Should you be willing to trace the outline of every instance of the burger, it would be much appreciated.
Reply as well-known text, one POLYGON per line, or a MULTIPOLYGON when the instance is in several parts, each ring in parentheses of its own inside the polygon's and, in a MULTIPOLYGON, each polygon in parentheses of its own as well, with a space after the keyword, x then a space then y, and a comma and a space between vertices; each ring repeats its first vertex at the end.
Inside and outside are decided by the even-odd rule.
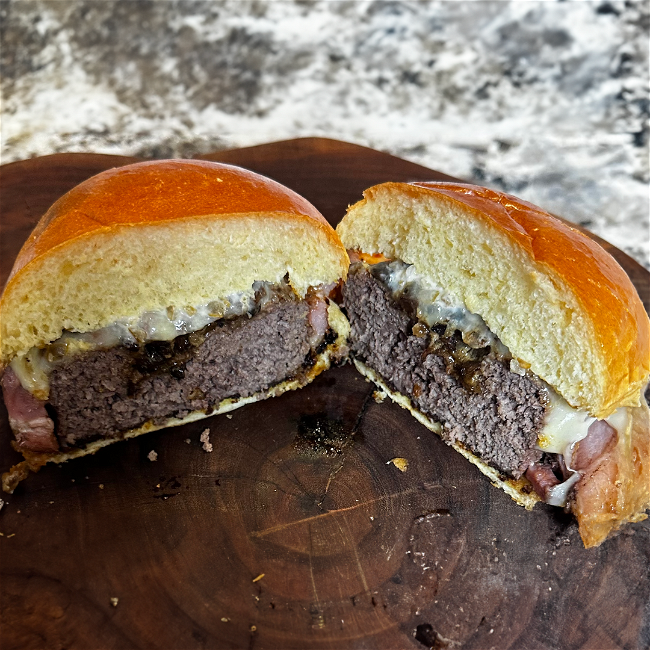
POLYGON ((366 190, 363 200, 351 207, 337 229, 352 262, 343 292, 343 306, 350 323, 349 347, 357 369, 469 460, 516 501, 530 510, 539 501, 570 510, 576 517, 585 547, 596 546, 624 523, 642 520, 650 503, 650 435, 647 404, 643 394, 650 372, 650 328, 647 314, 631 281, 615 260, 594 241, 535 206, 507 194, 459 183, 385 183, 366 190))
POLYGON ((0 302, 0 360, 2 392, 15 438, 13 445, 26 459, 3 476, 3 487, 9 492, 30 470, 94 452, 109 443, 157 429, 183 424, 304 386, 346 353, 347 322, 329 295, 346 279, 349 259, 334 230, 310 203, 281 184, 241 168, 203 161, 169 160, 135 164, 108 170, 87 180, 59 199, 44 215, 18 255, 0 302))

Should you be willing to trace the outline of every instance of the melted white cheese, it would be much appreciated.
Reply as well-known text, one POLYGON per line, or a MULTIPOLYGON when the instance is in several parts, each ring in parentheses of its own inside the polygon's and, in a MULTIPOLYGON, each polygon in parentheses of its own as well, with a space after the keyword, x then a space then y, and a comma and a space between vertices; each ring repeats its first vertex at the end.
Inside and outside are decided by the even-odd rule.
POLYGON ((549 406, 544 426, 537 443, 538 447, 544 451, 552 453, 564 454, 566 448, 572 444, 586 437, 589 426, 596 420, 587 413, 573 408, 553 390, 549 387, 547 391, 549 406))
MULTIPOLYGON (((544 451, 562 455, 567 469, 572 472, 568 479, 548 490, 546 501, 549 505, 565 507, 570 491, 583 475, 580 471, 572 470, 571 465, 573 450, 576 444, 587 436, 589 428, 596 418, 589 416, 586 412, 572 408, 565 400, 548 387, 549 406, 543 430, 538 439, 537 446, 544 451)), ((621 407, 605 420, 620 433, 624 432, 627 427, 629 414, 627 408, 621 407)))
MULTIPOLYGON (((537 446, 543 451, 564 455, 568 467, 570 463, 571 452, 575 444, 586 437, 590 426, 597 420, 586 412, 571 407, 565 400, 548 386, 547 391, 549 402, 549 407, 543 429, 538 439, 537 446)), ((615 429, 619 432, 625 431, 627 426, 628 410, 623 407, 618 409, 605 420, 615 429)))
POLYGON ((462 301, 434 283, 417 271, 413 265, 409 265, 399 260, 390 262, 380 263, 370 267, 371 273, 381 280, 396 298, 403 296, 414 300, 417 305, 417 317, 430 327, 439 324, 447 324, 450 330, 459 330, 465 343, 475 348, 491 346, 502 357, 509 356, 508 349, 489 328, 480 315, 469 311, 462 301))
POLYGON ((153 341, 170 341, 178 336, 198 331, 219 319, 236 317, 250 312, 257 306, 262 307, 275 296, 275 286, 267 282, 255 282, 249 291, 232 294, 224 300, 216 300, 203 305, 181 308, 171 307, 161 310, 152 310, 131 318, 121 318, 103 328, 90 332, 64 332, 58 340, 43 348, 32 348, 27 354, 13 358, 10 365, 23 387, 39 399, 46 400, 49 395, 49 375, 56 364, 71 355, 97 349, 107 349, 120 345, 131 347, 153 341))
POLYGON ((562 507, 566 505, 569 493, 571 489, 581 478, 582 474, 578 472, 574 472, 567 480, 549 489, 547 494, 546 503, 553 506, 562 507))

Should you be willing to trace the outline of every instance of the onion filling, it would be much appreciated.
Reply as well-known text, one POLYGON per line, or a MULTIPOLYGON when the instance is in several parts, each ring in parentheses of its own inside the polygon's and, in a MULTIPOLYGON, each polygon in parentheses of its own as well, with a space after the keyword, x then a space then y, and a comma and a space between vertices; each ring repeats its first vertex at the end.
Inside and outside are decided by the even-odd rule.
MULTIPOLYGON (((118 319, 109 325, 91 332, 81 332, 64 331, 59 339, 41 348, 34 347, 24 355, 14 358, 10 365, 22 386, 39 400, 47 400, 49 396, 49 376, 56 365, 73 355, 99 349, 108 349, 118 346, 134 349, 154 341, 170 341, 181 335, 190 335, 221 319, 230 319, 246 315, 251 318, 266 305, 283 297, 299 300, 286 276, 281 283, 255 282, 250 290, 233 294, 224 299, 216 300, 199 306, 181 307, 169 307, 159 310, 149 310, 136 317, 118 319)), ((327 328, 327 304, 325 300, 329 286, 311 289, 307 298, 310 305, 310 322, 314 331, 314 341, 323 334, 323 327, 327 328)))

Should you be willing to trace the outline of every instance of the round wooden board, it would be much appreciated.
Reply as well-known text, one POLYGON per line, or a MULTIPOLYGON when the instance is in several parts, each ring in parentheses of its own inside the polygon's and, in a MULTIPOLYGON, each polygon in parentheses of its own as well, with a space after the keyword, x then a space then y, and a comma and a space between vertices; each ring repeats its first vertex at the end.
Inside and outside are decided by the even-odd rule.
MULTIPOLYGON (((123 442, 59 467, 49 465, 22 483, 0 512, 1 644, 2 650, 137 648, 174 650, 202 648, 308 649, 383 648, 491 648, 633 649, 650 647, 650 524, 642 521, 596 549, 584 550, 574 522, 560 510, 541 505, 526 513, 473 467, 394 403, 375 401, 372 387, 349 365, 324 373, 308 388, 196 423, 123 442), (198 437, 209 426, 214 452, 204 452, 198 437), (397 457, 409 460, 405 473, 389 461, 397 457), (155 463, 146 458, 152 449, 159 454, 155 463)), ((242 165, 283 182, 308 198, 335 224, 366 187, 387 180, 443 180, 450 177, 379 152, 331 140, 305 139, 217 153, 206 158, 242 165)), ((0 269, 3 284, 17 251, 40 216, 58 196, 92 174, 134 159, 86 154, 62 154, 0 167, 0 269)), ((607 245, 634 281, 647 306, 650 274, 624 254, 607 245)), ((0 405, 0 449, 3 471, 20 458, 11 450, 7 415, 0 405)))

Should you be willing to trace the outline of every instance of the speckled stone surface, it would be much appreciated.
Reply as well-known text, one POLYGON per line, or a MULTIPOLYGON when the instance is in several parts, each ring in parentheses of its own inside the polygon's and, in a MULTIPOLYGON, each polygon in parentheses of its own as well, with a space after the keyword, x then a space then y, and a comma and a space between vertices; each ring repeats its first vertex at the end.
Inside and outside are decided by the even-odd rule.
POLYGON ((157 157, 184 156, 308 135, 326 136, 377 148, 456 176, 509 191, 588 227, 650 268, 650 224, 648 190, 648 60, 649 4, 642 1, 353 2, 78 0, 1 1, 2 163, 61 151, 88 151, 157 157))

